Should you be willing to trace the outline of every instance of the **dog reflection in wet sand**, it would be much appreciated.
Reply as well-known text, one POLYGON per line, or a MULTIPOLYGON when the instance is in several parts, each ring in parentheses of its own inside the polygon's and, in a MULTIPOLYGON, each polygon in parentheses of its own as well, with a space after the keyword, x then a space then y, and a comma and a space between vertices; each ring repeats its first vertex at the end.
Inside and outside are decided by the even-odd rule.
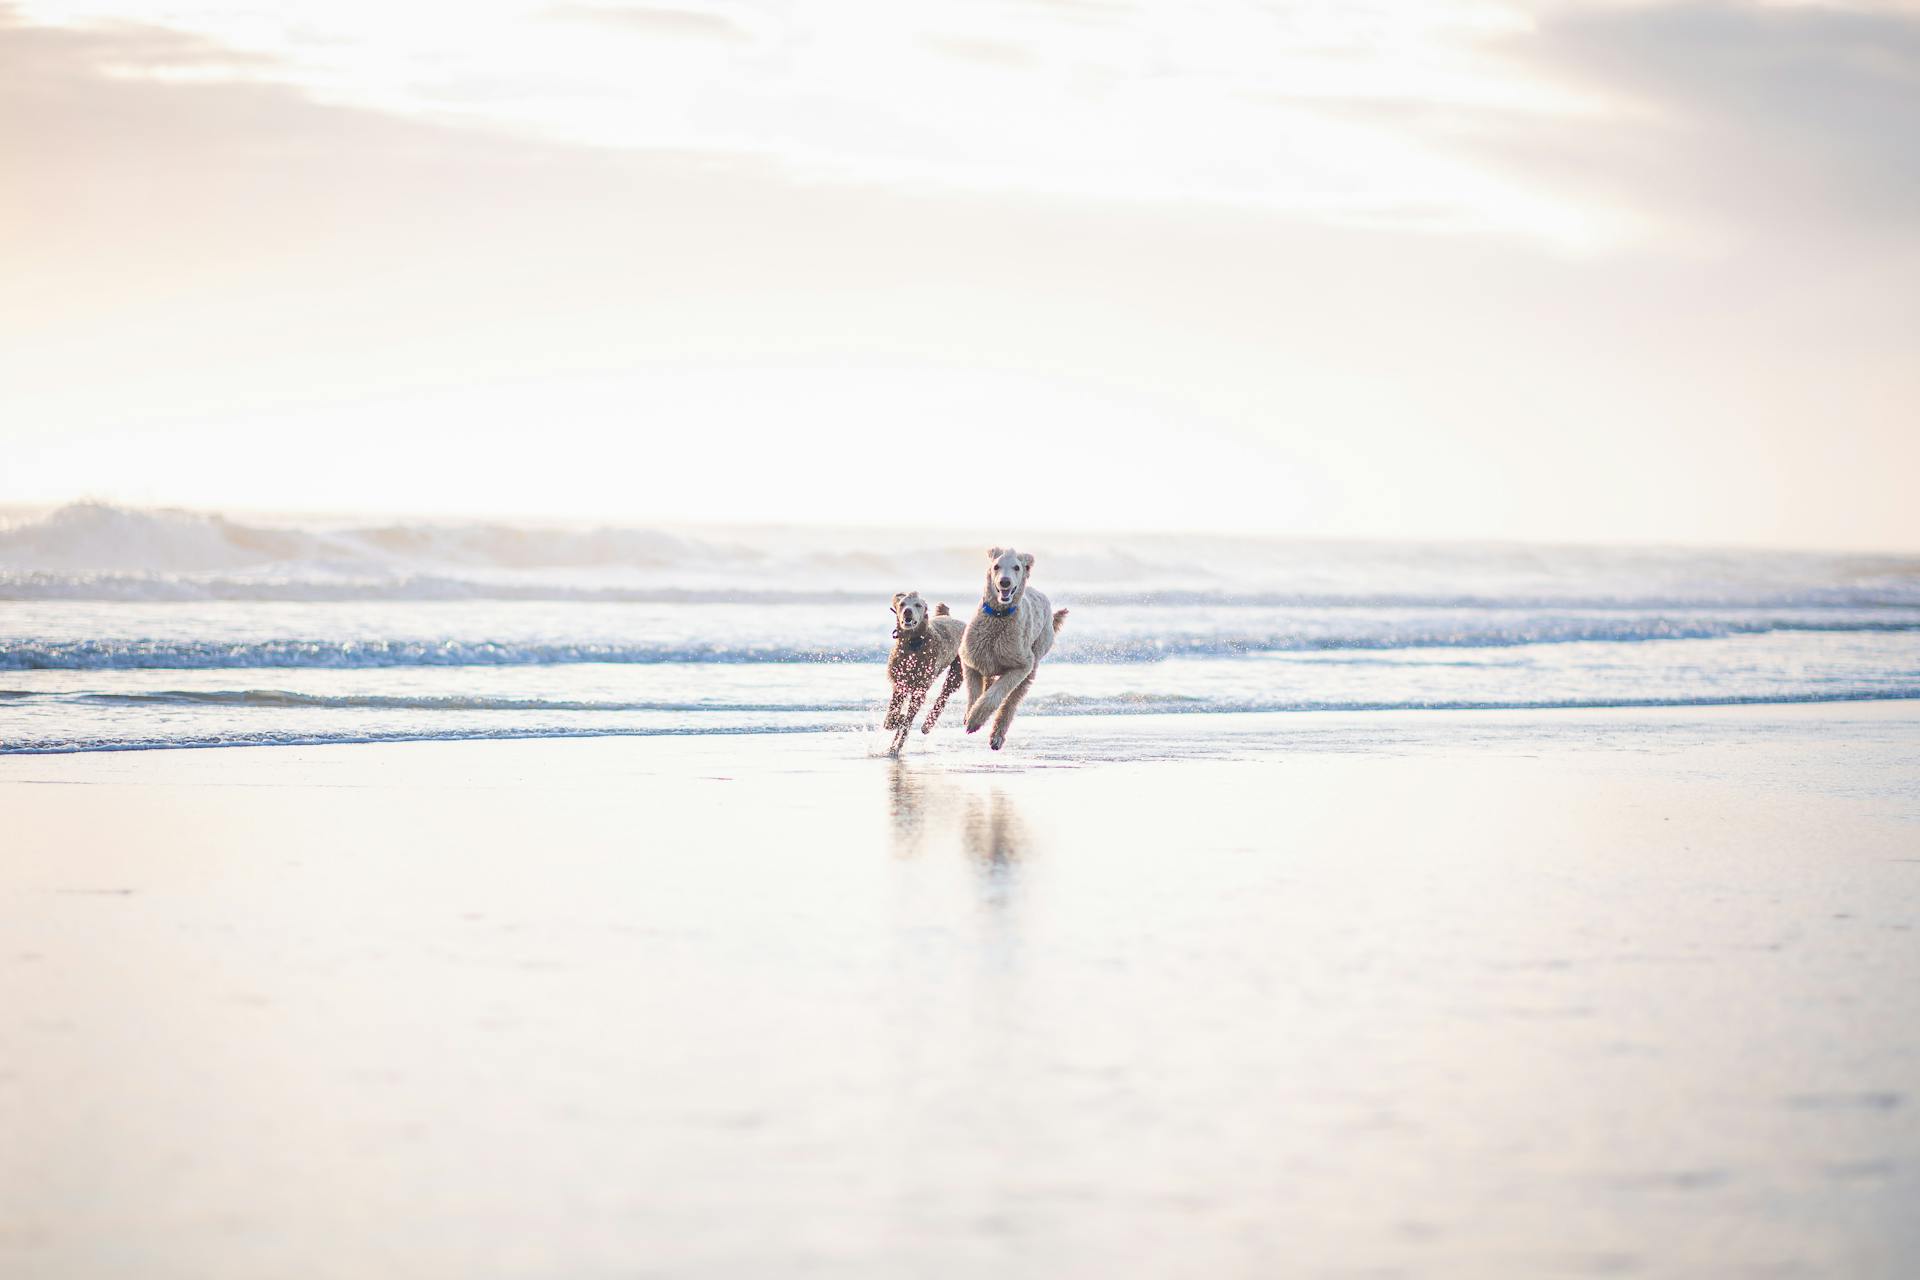
POLYGON ((983 796, 958 786, 940 776, 920 775, 910 766, 897 760, 891 767, 888 795, 896 857, 917 857, 924 851, 931 833, 956 833, 966 856, 991 878, 1005 875, 1031 851, 1031 839, 1013 801, 997 786, 983 796))
POLYGON ((1004 874, 1027 853, 1030 843, 1028 833, 1013 802, 996 787, 984 798, 977 796, 969 797, 966 821, 962 829, 963 842, 970 857, 987 872, 1004 874))

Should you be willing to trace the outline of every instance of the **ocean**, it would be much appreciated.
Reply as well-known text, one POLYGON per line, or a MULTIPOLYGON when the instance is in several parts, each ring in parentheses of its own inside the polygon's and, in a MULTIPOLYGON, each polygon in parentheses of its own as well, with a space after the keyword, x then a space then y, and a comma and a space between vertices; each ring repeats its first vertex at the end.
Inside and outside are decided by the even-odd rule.
MULTIPOLYGON (((893 592, 914 589, 965 616, 978 606, 991 530, 596 527, 412 520, 379 522, 212 515, 81 502, 0 525, 0 753, 425 739, 851 731, 879 738, 893 592)), ((1191 535, 1050 533, 1014 541, 1037 556, 1033 584, 1072 614, 1022 716, 1692 705, 1920 698, 1920 557, 1796 552, 1322 541, 1191 535)))

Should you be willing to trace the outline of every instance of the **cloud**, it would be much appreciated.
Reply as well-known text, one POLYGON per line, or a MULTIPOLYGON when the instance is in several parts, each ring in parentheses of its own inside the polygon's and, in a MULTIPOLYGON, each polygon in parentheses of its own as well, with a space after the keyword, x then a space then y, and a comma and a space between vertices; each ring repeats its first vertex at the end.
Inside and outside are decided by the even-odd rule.
MULTIPOLYGON (((1785 40, 1767 15, 1689 5, 1748 34, 1719 51, 1712 32, 1653 34, 1667 8, 1626 14, 1562 13, 1504 54, 1520 72, 1593 94, 1606 114, 1552 115, 1481 92, 1325 97, 1298 83, 1288 104, 1305 113, 1372 112, 1354 132, 1446 151, 1535 188, 1763 233, 1725 254, 1685 258, 1623 246, 1591 257, 1551 255, 1519 236, 1406 234, 1407 225, 1445 224, 1458 199, 1427 205, 1342 136, 1336 158, 1382 180, 1377 207, 1407 211, 1394 230, 1356 230, 1310 212, 1192 199, 1162 203, 796 178, 779 156, 538 142, 470 115, 316 101, 333 83, 268 58, 238 65, 217 42, 125 24, 79 29, 0 27, 0 278, 0 435, 9 495, 103 492, 109 472, 144 499, 264 502, 273 482, 464 509, 563 502, 591 442, 569 421, 599 415, 631 451, 682 420, 770 432, 783 441, 896 425, 915 398, 981 384, 976 417, 1057 432, 1096 431, 1103 414, 1052 414, 1029 380, 1081 405, 1096 392, 1187 441, 1221 437, 1312 461, 1312 527, 1325 532, 1693 539, 1915 546, 1915 343, 1920 256, 1891 196, 1841 145, 1872 112, 1764 103, 1768 49, 1812 60, 1842 89, 1862 39, 1785 40), (1761 178, 1799 165, 1820 168, 1819 237, 1783 242, 1780 209, 1742 205, 1761 178), (524 475, 532 438, 572 440, 538 483, 524 475), (107 73, 129 67, 210 69, 217 79, 107 73), (660 389, 685 369, 704 373, 682 404, 660 389), (194 489, 209 458, 226 467, 228 490, 194 489), (866 394, 873 383, 904 388, 895 402, 866 394), (796 402, 821 425, 795 431, 796 402)), ((1201 78, 1219 155, 1247 151, 1297 179, 1291 153, 1226 109, 1217 78, 1201 78)), ((1111 100, 1129 85, 1118 71, 1086 118, 1123 142, 1128 120, 1160 119, 1167 144, 1196 145, 1187 117, 1126 115, 1111 100)), ((1151 470, 1102 490, 1073 477, 1085 514, 1155 508, 1151 470)), ((547 23, 558 56, 597 46, 630 79, 632 42, 547 23)), ((1056 99, 1038 92, 1013 118, 1025 133, 1059 122, 1056 99)), ((915 62, 899 77, 902 98, 933 95, 915 62)), ((663 39, 694 61, 734 51, 663 39)), ((361 42, 305 52, 346 59, 373 46, 361 42)), ((1421 87, 1376 65, 1386 89, 1421 87)), ((695 494, 737 502, 719 480, 695 494)), ((1866 75, 1883 97, 1895 71, 1866 75)), ((1033 79, 1061 78, 1043 57, 1033 79)))
POLYGON ((212 164, 279 160, 327 164, 343 157, 391 155, 413 162, 425 151, 486 150, 456 131, 396 119, 383 114, 323 107, 277 79, 279 65, 272 57, 235 51, 190 34, 128 23, 73 30, 22 25, 0 6, 0 150, 9 156, 9 180, 24 205, 38 182, 111 182, 116 174, 141 171, 157 186, 179 186, 175 176, 212 164), (186 71, 229 73, 188 77, 171 74, 186 71))
POLYGON ((731 42, 753 40, 753 30, 723 12, 647 5, 565 3, 551 6, 545 16, 564 21, 581 22, 628 30, 643 34, 731 42))
POLYGON ((1632 203, 1676 225, 1698 220, 1722 232, 1800 230, 1908 236, 1920 215, 1920 14, 1908 9, 1852 9, 1687 3, 1560 9, 1543 18, 1532 33, 1509 43, 1505 51, 1532 71, 1610 104, 1600 118, 1558 120, 1530 128, 1486 131, 1481 140, 1518 170, 1548 182, 1632 203))
MULTIPOLYGON (((354 395, 357 388, 493 367, 608 358, 611 350, 658 349, 732 295, 734 263, 779 266, 773 247, 753 238, 757 219, 777 220, 783 193, 761 168, 700 157, 611 154, 318 102, 271 79, 198 81, 107 74, 133 58, 153 66, 224 65, 225 50, 190 36, 121 24, 75 31, 10 24, 0 12, 0 153, 7 157, 0 215, 0 368, 16 427, 114 414, 115 403, 184 417, 290 393, 354 395), (731 233, 735 257, 721 261, 705 250, 731 233)), ((271 78, 272 60, 255 60, 248 74, 271 78)))
POLYGON ((1030 49, 1011 41, 949 36, 935 34, 925 38, 927 46, 938 52, 961 60, 1001 69, 1024 70, 1036 66, 1036 58, 1030 49))
MULTIPOLYGON (((221 5, 187 3, 170 18, 204 35, 276 55, 244 79, 275 81, 336 105, 610 151, 754 158, 810 181, 1186 207, 1252 207, 1333 224, 1512 234, 1555 242, 1588 238, 1578 213, 1534 198, 1460 155, 1426 148, 1419 137, 1342 113, 1342 106, 1387 92, 1487 94, 1456 62, 1463 24, 1417 17, 1382 40, 1380 26, 1320 10, 1283 16, 1249 0, 1230 0, 1197 18, 1173 5, 1118 6, 1033 0, 915 5, 754 6, 722 0, 655 0, 491 6, 458 25, 412 20, 391 12, 340 11, 310 0, 250 25, 221 5)), ((125 66, 126 77, 194 81, 168 48, 125 66)), ((106 32, 86 28, 95 60, 128 56, 105 48, 106 32)))

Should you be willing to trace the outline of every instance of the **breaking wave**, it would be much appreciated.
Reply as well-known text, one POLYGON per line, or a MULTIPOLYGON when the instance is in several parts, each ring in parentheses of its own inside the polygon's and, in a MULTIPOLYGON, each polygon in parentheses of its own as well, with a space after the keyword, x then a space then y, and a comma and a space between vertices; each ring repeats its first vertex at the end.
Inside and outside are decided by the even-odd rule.
MULTIPOLYGON (((978 582, 982 546, 970 536, 903 530, 768 529, 675 531, 628 527, 401 521, 379 523, 242 521, 218 514, 87 502, 0 526, 0 599, 150 602, 235 601, 444 601, 467 600, 765 604, 843 602, 910 587, 952 599, 978 582)), ((1622 608, 1765 607, 1920 608, 1920 558, 1879 555, 1484 545, 1441 546, 1195 535, 1059 534, 1046 537, 1044 582, 1083 604, 1143 602, 1291 607, 1622 608)))
POLYGON ((439 524, 413 522, 328 528, 246 523, 220 515, 172 509, 133 510, 94 501, 66 505, 40 518, 0 528, 0 565, 58 574, 147 575, 213 573, 303 565, 320 574, 371 570, 383 574, 423 563, 525 571, 615 564, 641 567, 740 557, 746 549, 684 538, 658 530, 606 528, 573 529, 532 527, 495 523, 439 524))
MULTIPOLYGON (((713 664, 832 664, 881 662, 887 645, 793 645, 718 641, 709 643, 589 642, 512 643, 476 640, 329 640, 189 641, 144 638, 13 642, 0 647, 0 670, 287 668, 360 669, 404 667, 713 664)), ((1782 632, 1920 633, 1920 616, 1882 618, 1729 617, 1695 618, 1526 617, 1507 624, 1498 618, 1386 621, 1357 629, 1308 624, 1290 631, 1200 636, 1154 635, 1112 640, 1082 640, 1066 635, 1049 662, 1123 664, 1183 658, 1233 658, 1266 654, 1452 648, 1475 649, 1589 642, 1624 643, 1685 639, 1711 639, 1782 632)))

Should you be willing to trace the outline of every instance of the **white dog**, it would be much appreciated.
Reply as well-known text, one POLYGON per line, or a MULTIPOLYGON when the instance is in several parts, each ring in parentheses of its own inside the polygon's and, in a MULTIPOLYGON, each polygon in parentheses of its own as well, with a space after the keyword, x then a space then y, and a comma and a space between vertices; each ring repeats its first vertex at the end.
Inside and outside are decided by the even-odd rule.
POLYGON ((968 691, 967 732, 975 732, 994 716, 990 746, 997 751, 1003 746, 1017 707, 1030 689, 1040 659, 1050 651, 1056 633, 1063 627, 1068 610, 1051 611, 1047 597, 1027 586, 1035 557, 996 547, 987 552, 990 560, 983 603, 967 623, 959 654, 968 691))
POLYGON ((944 672, 947 678, 923 725, 922 733, 931 732, 950 696, 963 678, 957 656, 966 626, 951 615, 943 602, 930 611, 918 593, 896 593, 891 600, 896 626, 892 634, 895 642, 887 667, 893 690, 884 726, 897 731, 891 750, 895 755, 902 749, 908 732, 935 678, 944 672))

